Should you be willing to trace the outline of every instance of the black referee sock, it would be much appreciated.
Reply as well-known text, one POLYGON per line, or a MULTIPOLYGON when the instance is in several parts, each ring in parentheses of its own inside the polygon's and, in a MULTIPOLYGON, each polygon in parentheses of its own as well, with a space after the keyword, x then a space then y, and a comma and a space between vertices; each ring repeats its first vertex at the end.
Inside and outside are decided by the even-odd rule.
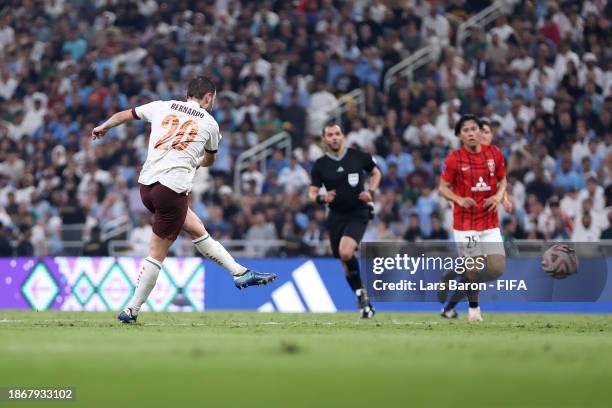
POLYGON ((357 259, 353 256, 352 258, 347 261, 342 261, 346 266, 347 270, 346 279, 354 293, 357 289, 362 289, 362 283, 359 270, 359 263, 357 259))

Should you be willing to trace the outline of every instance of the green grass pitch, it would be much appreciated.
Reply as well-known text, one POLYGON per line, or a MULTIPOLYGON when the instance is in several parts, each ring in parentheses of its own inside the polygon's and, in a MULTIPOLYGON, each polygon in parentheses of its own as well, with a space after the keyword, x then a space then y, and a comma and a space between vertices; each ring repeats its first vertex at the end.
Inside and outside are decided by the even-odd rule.
POLYGON ((265 314, 241 312, 169 313, 142 313, 138 326, 121 326, 112 313, 86 313, 1 311, 0 316, 0 387, 75 387, 76 401, 69 403, 16 403, 0 402, 0 406, 33 407, 347 407, 498 407, 612 407, 612 315, 577 315, 487 314, 483 323, 471 324, 463 320, 449 322, 431 314, 379 313, 374 321, 359 321, 354 314, 340 313, 332 315, 296 314, 265 314))

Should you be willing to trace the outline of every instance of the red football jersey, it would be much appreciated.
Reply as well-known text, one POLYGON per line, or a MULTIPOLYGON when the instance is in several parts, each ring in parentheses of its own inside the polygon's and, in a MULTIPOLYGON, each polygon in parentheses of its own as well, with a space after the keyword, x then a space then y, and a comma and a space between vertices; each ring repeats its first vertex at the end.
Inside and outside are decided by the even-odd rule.
POLYGON ((481 152, 473 153, 462 147, 450 153, 445 160, 445 168, 441 178, 451 184, 451 188, 454 193, 462 197, 471 197, 476 201, 477 205, 471 208, 464 208, 458 205, 453 204, 453 228, 457 230, 472 230, 481 231, 500 227, 497 209, 490 211, 484 210, 484 203, 485 199, 496 194, 498 179, 503 178, 506 174, 504 159, 500 149, 495 146, 481 145, 481 152))

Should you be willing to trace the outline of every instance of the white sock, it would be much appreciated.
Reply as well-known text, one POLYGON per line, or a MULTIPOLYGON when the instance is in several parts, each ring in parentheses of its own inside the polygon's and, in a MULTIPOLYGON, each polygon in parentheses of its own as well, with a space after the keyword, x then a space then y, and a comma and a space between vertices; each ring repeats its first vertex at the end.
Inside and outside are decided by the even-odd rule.
POLYGON ((132 308, 133 314, 137 315, 142 305, 147 299, 155 285, 162 265, 156 260, 150 257, 146 257, 140 270, 136 289, 132 299, 128 307, 132 308))
POLYGON ((195 246, 203 256, 213 261, 228 271, 234 276, 241 275, 248 269, 236 262, 234 258, 229 253, 220 243, 216 241, 208 234, 207 234, 192 241, 195 246))

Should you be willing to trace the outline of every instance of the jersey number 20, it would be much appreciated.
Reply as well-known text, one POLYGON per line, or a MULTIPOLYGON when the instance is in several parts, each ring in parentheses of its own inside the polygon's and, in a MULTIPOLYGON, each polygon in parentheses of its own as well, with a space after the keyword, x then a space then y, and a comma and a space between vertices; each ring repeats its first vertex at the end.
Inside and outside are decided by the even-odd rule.
POLYGON ((177 116, 171 114, 168 115, 162 120, 161 127, 168 130, 157 142, 154 147, 156 149, 167 150, 170 148, 181 151, 187 148, 188 144, 194 140, 198 132, 198 124, 192 120, 188 120, 179 127, 180 120, 177 116), (173 137, 174 137, 171 143, 166 143, 173 137), (183 139, 187 132, 187 136, 184 141, 183 139), (175 131, 179 128, 177 132, 175 131))

